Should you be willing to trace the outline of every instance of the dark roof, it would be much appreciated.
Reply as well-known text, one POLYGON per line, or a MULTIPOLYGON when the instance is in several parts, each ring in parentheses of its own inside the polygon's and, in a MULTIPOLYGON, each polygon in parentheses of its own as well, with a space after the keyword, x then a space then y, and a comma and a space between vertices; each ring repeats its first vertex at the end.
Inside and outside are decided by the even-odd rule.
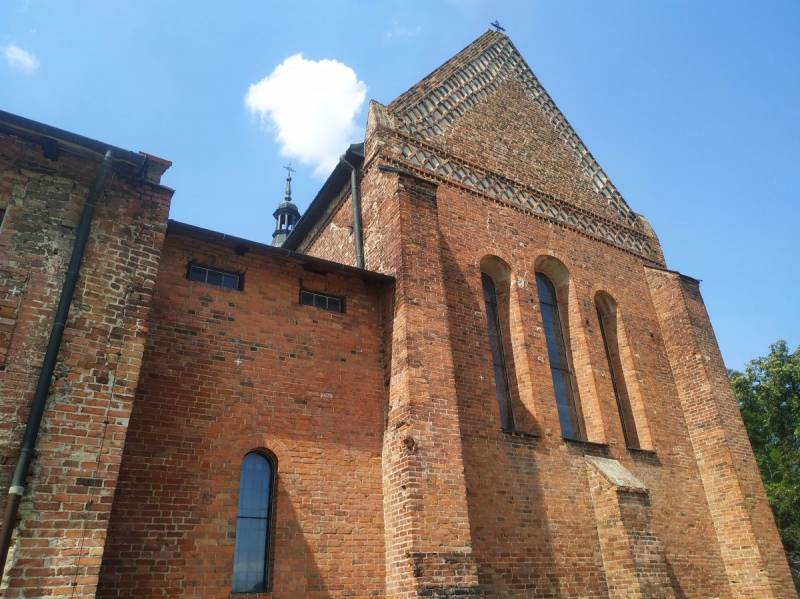
POLYGON ((122 175, 160 185, 160 176, 172 165, 170 161, 142 152, 134 152, 64 130, 8 112, 0 110, 0 132, 5 132, 41 145, 45 156, 51 159, 57 159, 61 152, 66 152, 84 157, 101 159, 109 149, 114 157, 115 169, 122 175))
POLYGON ((395 277, 350 266, 295 252, 283 247, 278 247, 233 236, 188 224, 169 219, 167 234, 184 234, 199 239, 231 248, 237 252, 257 251, 261 254, 284 259, 288 261, 303 264, 306 269, 310 271, 324 273, 328 272, 348 275, 379 282, 392 282, 395 277))
MULTIPOLYGON (((293 230, 281 246, 291 250, 296 250, 316 223, 324 214, 331 202, 349 181, 351 169, 341 161, 336 166, 300 219, 293 230)), ((364 143, 350 145, 343 157, 354 166, 359 167, 364 161, 364 143)))

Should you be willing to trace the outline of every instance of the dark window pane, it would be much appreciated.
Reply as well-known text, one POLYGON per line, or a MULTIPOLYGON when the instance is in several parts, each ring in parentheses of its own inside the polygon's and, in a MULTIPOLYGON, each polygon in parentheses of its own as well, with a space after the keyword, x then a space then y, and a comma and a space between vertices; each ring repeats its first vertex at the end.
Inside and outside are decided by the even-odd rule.
POLYGON ((514 426, 509 389, 507 369, 505 361, 498 309, 496 289, 493 280, 487 274, 482 274, 482 282, 486 313, 489 344, 492 358, 496 393, 501 420, 502 430, 513 430, 514 426))
POLYGON ((537 287, 540 303, 555 305, 556 303, 556 295, 554 287, 547 277, 538 272, 536 275, 537 287))
POLYGON ((541 314, 550 363, 552 368, 566 368, 565 355, 561 333, 559 329, 559 323, 554 305, 542 303, 541 306, 541 314))
POLYGON ((256 592, 265 590, 267 519, 238 518, 235 549, 233 581, 233 592, 256 592))
POLYGON ((300 301, 301 305, 307 305, 316 307, 320 309, 337 312, 343 312, 343 302, 341 298, 313 292, 305 290, 301 290, 300 297, 300 301))
POLYGON ((227 288, 234 289, 238 289, 239 285, 239 276, 232 274, 223 274, 223 286, 227 288))
POLYGON ((207 275, 206 282, 213 285, 222 286, 222 278, 223 276, 221 272, 212 270, 208 270, 207 275))
POLYGON ((205 282, 206 276, 206 269, 195 265, 191 265, 189 271, 189 280, 196 281, 205 282))
POLYGON ((256 592, 266 590, 269 524, 269 512, 271 500, 271 492, 272 470, 270 462, 263 456, 257 453, 249 453, 243 460, 241 470, 233 578, 233 592, 256 592))
POLYGON ((239 274, 222 271, 207 267, 195 264, 191 264, 188 271, 187 278, 192 281, 197 281, 237 290, 241 289, 241 279, 239 274))
POLYGON ((270 479, 270 466, 268 460, 259 454, 251 453, 245 457, 242 466, 240 481, 239 512, 239 517, 257 517, 266 518, 266 514, 268 503, 270 479))
POLYGON ((556 291, 551 281, 539 272, 536 276, 543 327, 545 335, 555 396, 563 438, 577 438, 581 435, 578 426, 578 418, 571 381, 571 374, 567 357, 567 349, 559 316, 556 291))
POLYGON ((569 373, 563 370, 553 369, 551 372, 556 399, 560 423, 563 437, 574 439, 578 437, 578 432, 575 423, 576 419, 573 410, 571 386, 569 373))

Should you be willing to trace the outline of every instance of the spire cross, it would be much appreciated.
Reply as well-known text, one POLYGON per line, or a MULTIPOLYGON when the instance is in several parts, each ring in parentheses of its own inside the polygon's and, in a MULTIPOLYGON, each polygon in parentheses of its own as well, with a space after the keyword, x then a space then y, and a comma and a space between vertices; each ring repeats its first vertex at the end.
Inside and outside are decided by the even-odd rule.
POLYGON ((282 168, 286 169, 287 173, 286 185, 285 190, 285 196, 284 201, 291 202, 291 183, 292 179, 291 174, 296 171, 292 167, 291 165, 284 165, 282 168))

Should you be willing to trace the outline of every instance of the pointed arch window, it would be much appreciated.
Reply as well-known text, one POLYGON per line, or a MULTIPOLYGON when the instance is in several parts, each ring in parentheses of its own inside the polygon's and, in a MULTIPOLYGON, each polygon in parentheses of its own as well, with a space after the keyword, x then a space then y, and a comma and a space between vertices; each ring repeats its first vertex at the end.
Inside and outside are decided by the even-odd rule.
POLYGON ((273 463, 265 456, 257 452, 250 452, 243 459, 240 474, 239 496, 234 557, 232 592, 263 592, 267 590, 270 529, 270 520, 272 508, 274 475, 273 463))
POLYGON ((595 298, 595 304, 614 394, 626 444, 630 448, 640 448, 640 443, 637 431, 631 402, 624 375, 619 342, 619 324, 617 314, 616 303, 609 295, 599 292, 595 298))
POLYGON ((489 346, 492 358, 495 383, 496 396, 499 408, 502 430, 507 431, 514 431, 514 422, 509 385, 508 371, 504 353, 497 293, 494 281, 488 274, 482 272, 482 285, 487 321, 489 346))
POLYGON ((536 277, 541 313, 558 413, 563 437, 570 439, 577 439, 581 438, 578 414, 572 383, 572 375, 567 355, 567 350, 558 305, 556 289, 548 277, 541 273, 537 272, 536 277))

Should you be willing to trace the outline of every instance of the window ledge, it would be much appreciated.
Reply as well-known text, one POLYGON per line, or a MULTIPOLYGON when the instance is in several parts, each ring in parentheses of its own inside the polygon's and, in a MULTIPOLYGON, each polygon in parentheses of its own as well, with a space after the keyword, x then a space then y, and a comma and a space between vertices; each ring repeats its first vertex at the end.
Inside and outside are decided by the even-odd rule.
POLYGON ((608 444, 603 442, 596 442, 587 440, 562 437, 565 442, 569 445, 573 445, 578 447, 582 447, 587 449, 600 450, 606 452, 608 451, 608 444))
POLYGON ((652 449, 639 448, 633 447, 628 447, 627 449, 633 457, 640 458, 646 460, 658 460, 658 456, 656 450, 652 449))
POLYGON ((540 433, 515 430, 507 430, 503 429, 502 433, 510 437, 517 437, 533 439, 537 439, 541 437, 540 433))

